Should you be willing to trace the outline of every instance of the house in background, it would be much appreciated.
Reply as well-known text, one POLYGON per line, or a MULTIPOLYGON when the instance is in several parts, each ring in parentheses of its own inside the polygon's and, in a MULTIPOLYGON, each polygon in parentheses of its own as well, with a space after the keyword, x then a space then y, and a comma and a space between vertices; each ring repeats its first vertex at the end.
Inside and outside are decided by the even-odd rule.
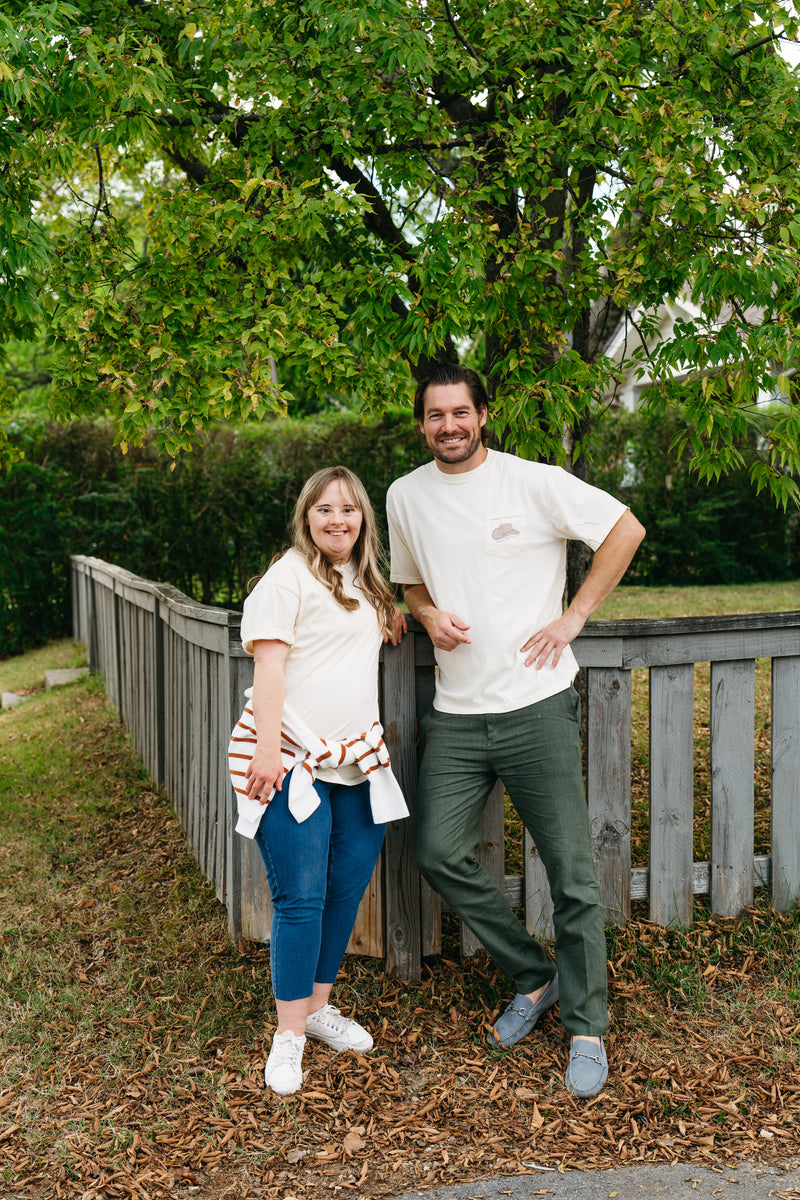
MULTIPOLYGON (((610 399, 615 407, 623 407, 632 411, 638 406, 643 393, 652 382, 652 376, 648 373, 646 351, 659 341, 671 338, 677 321, 701 322, 703 315, 702 310, 686 297, 660 304, 654 324, 648 321, 648 329, 645 335, 645 353, 642 353, 643 341, 640 332, 639 314, 634 314, 633 319, 624 315, 603 350, 604 356, 612 360, 620 370, 621 382, 610 399), (630 362, 635 353, 637 362, 630 362)), ((758 404, 763 405, 787 400, 788 392, 786 380, 795 376, 795 370, 781 371, 776 364, 774 388, 759 391, 758 404)), ((744 316, 756 322, 760 316, 756 309, 745 310, 744 316)), ((686 378, 692 373, 688 366, 684 372, 676 371, 676 378, 686 378)), ((720 322, 725 320, 724 312, 720 322)))

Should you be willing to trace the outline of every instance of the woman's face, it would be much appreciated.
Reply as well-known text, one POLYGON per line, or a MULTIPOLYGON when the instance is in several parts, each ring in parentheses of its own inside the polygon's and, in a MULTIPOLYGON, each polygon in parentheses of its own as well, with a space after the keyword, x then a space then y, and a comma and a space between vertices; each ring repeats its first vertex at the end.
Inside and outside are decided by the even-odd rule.
POLYGON ((353 501, 343 481, 335 479, 324 490, 315 504, 310 507, 306 514, 306 520, 312 540, 330 562, 339 565, 347 563, 360 533, 362 522, 362 514, 353 501))

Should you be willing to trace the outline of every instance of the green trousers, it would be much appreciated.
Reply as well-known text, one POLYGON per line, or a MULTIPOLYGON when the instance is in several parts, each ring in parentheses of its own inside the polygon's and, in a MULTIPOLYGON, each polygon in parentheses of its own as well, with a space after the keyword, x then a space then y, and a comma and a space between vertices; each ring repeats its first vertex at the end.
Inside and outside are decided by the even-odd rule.
POLYGON ((581 769, 579 696, 573 687, 521 710, 498 714, 464 715, 430 711, 421 723, 424 746, 418 792, 418 862, 423 875, 478 937, 499 967, 514 979, 518 993, 533 992, 554 975, 553 961, 514 914, 504 896, 476 859, 481 816, 494 782, 501 778, 512 803, 533 839, 546 870, 554 906, 555 954, 559 979, 561 1020, 570 1033, 599 1037, 608 1029, 606 953, 603 912, 592 851, 581 769))

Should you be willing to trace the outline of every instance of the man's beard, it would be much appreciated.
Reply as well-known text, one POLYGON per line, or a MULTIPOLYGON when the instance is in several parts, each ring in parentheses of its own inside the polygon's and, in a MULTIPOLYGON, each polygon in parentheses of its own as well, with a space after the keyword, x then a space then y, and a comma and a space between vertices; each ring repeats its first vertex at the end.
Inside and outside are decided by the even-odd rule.
POLYGON ((479 449, 481 445, 481 436, 478 432, 474 437, 456 446, 449 447, 440 445, 438 439, 432 439, 428 441, 428 446, 435 458, 444 463, 449 464, 461 463, 471 458, 479 449))

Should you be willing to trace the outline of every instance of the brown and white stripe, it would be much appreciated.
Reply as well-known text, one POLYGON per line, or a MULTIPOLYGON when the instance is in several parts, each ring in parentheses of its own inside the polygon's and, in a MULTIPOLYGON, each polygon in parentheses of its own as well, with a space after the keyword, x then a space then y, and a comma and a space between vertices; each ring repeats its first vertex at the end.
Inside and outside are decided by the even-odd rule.
MULTIPOLYGON (((405 800, 393 773, 380 722, 376 721, 368 731, 345 742, 331 741, 315 736, 289 708, 284 706, 281 735, 281 756, 286 774, 299 764, 303 770, 295 772, 290 781, 289 810, 298 822, 305 820, 318 807, 319 799, 313 787, 317 768, 324 767, 335 770, 346 764, 356 764, 370 783, 370 801, 375 822, 380 823, 409 816, 405 800)), ((229 772, 237 800, 239 818, 235 829, 245 836, 254 837, 261 817, 274 792, 264 801, 248 797, 246 791, 246 770, 255 750, 257 739, 252 707, 246 705, 232 733, 228 748, 229 772)))

